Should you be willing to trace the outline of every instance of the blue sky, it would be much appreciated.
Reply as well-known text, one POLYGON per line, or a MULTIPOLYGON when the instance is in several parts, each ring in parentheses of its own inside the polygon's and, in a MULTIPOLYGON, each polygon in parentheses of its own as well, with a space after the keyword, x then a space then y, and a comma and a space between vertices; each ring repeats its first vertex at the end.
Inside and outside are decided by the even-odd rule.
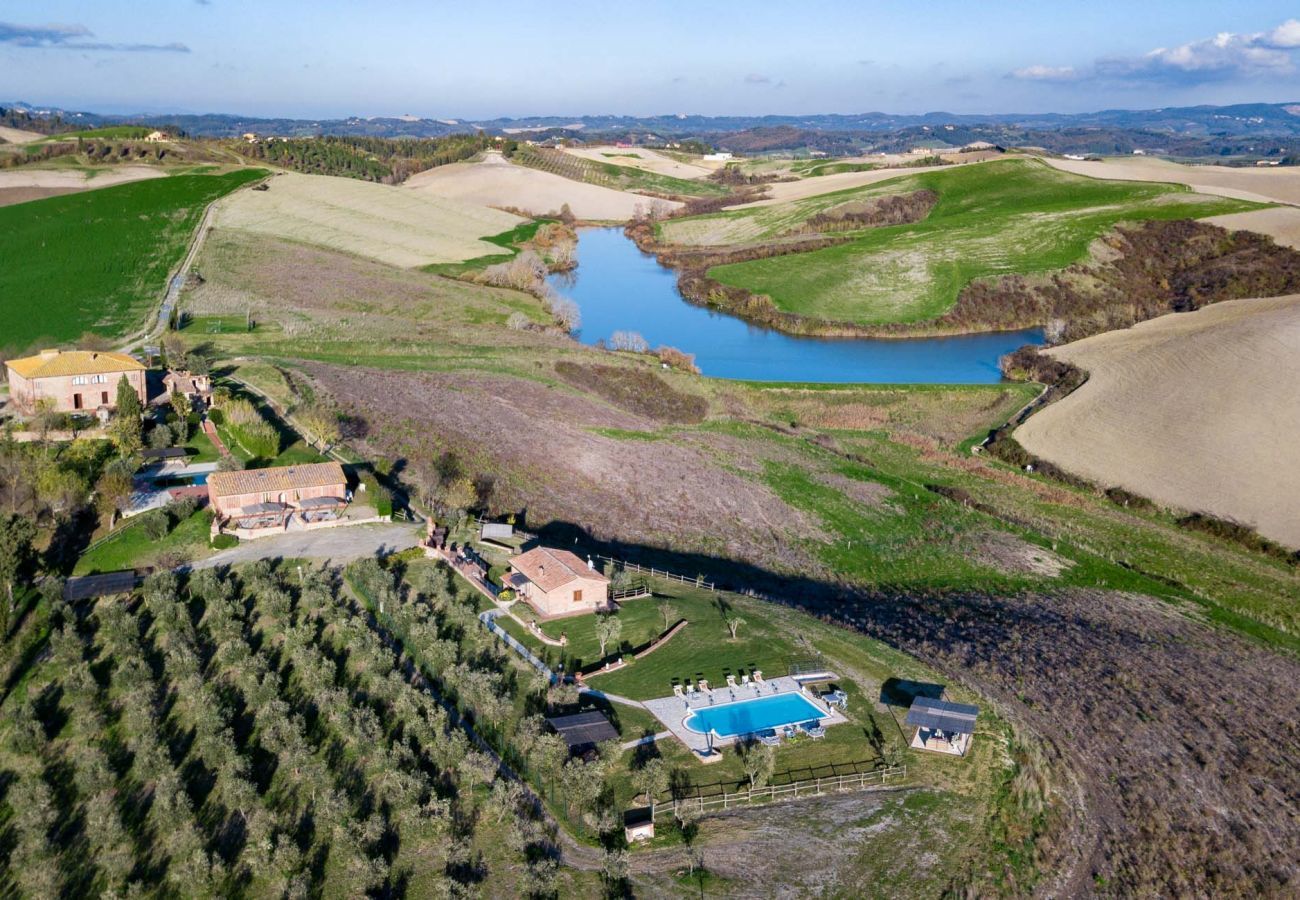
POLYGON ((217 112, 304 117, 405 114, 461 118, 538 115, 699 113, 738 114, 837 112, 1064 112, 1234 102, 1300 100, 1300 1, 1239 3, 1093 0, 970 2, 765 2, 587 2, 343 2, 339 0, 8 0, 0 5, 0 98, 107 112, 217 112))

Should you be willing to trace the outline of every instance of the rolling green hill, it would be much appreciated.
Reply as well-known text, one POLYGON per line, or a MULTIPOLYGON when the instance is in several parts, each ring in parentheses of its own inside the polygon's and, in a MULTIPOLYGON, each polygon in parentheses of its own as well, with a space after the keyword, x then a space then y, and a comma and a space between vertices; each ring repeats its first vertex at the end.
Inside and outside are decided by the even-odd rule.
POLYGON ((88 332, 112 336, 121 334, 140 323, 148 308, 160 298, 169 269, 179 261, 208 203, 266 174, 260 169, 244 169, 217 175, 189 174, 142 181, 0 208, 0 295, 4 300, 0 345, 9 350, 29 349, 38 339, 64 343, 88 332))
POLYGON ((914 224, 861 230, 845 243, 820 250, 713 267, 709 274, 720 282, 770 297, 781 311, 813 318, 864 325, 923 321, 942 314, 953 305, 961 289, 973 279, 1001 274, 1039 272, 1065 267, 1084 258, 1091 242, 1120 221, 1197 218, 1256 208, 1256 204, 1199 194, 1177 185, 1103 181, 1059 172, 1033 160, 1008 160, 919 173, 861 188, 832 193, 783 204, 739 209, 665 223, 659 235, 667 242, 716 245, 767 241, 805 223, 811 216, 842 204, 884 194, 930 189, 940 197, 929 217, 914 224))

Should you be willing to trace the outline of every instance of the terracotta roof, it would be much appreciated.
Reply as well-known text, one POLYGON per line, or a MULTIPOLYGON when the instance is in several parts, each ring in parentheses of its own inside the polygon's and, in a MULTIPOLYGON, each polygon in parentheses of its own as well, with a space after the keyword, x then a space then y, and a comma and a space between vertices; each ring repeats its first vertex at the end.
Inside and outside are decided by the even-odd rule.
POLYGON ((225 472, 214 472, 208 476, 207 485, 216 497, 265 492, 277 492, 316 487, 339 485, 341 490, 346 487, 346 478, 338 462, 326 462, 259 469, 225 472))
POLYGON ((136 359, 125 353, 102 351, 69 351, 47 350, 35 356, 10 360, 5 364, 11 369, 26 378, 106 374, 129 371, 143 371, 146 367, 136 359))
POLYGON ((608 582, 607 578, 598 571, 589 567, 586 561, 569 551, 542 547, 537 547, 510 559, 510 564, 515 571, 522 575, 544 592, 548 593, 580 577, 608 582))

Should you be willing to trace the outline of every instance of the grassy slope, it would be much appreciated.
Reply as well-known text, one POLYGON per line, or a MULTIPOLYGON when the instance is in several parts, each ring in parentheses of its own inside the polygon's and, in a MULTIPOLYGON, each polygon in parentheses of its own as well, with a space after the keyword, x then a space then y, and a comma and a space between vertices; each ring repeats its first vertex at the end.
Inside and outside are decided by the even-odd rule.
MULTIPOLYGON (((1000 274, 1038 272, 1064 267, 1083 258, 1092 239, 1124 220, 1196 218, 1255 208, 1254 204, 1193 193, 1180 186, 1094 180, 1059 172, 1035 161, 1007 160, 980 165, 917 173, 865 189, 845 191, 787 204, 719 214, 721 232, 747 241, 770 238, 823 209, 866 196, 920 189, 936 190, 941 199, 928 218, 917 224, 865 230, 848 243, 813 252, 716 267, 710 273, 722 282, 770 296, 781 310, 810 317, 861 324, 923 321, 949 310, 962 288, 973 279, 1000 274)), ((666 240, 688 237, 714 224, 684 220, 663 229, 666 240)))
MULTIPOLYGON (((865 587, 1009 590, 1065 584, 1130 589, 1161 596, 1277 644, 1300 646, 1300 589, 1287 566, 1177 528, 1167 514, 1138 514, 1115 507, 1105 499, 1043 483, 991 460, 969 456, 969 439, 1002 422, 1037 392, 1032 385, 902 387, 746 384, 674 376, 686 390, 703 391, 713 410, 705 424, 649 432, 609 430, 602 437, 680 445, 723 442, 731 451, 715 451, 723 465, 762 482, 818 525, 806 538, 806 550, 845 580, 865 587), (981 534, 1007 530, 1030 544, 1051 547, 1075 564, 1056 580, 1014 575, 970 563, 981 534), (827 488, 827 477, 843 484, 880 485, 892 493, 883 509, 827 488), (924 489, 929 482, 961 487, 997 512, 994 516, 946 500, 924 489)), ((190 299, 199 321, 228 295, 252 304, 258 330, 202 335, 223 355, 267 358, 292 366, 296 359, 393 369, 488 373, 574 390, 554 376, 553 362, 565 359, 616 359, 548 335, 505 330, 500 324, 515 308, 538 315, 534 299, 311 250, 310 269, 320 281, 297 295, 280 270, 301 248, 249 242, 217 232, 207 241, 201 266, 209 281, 190 299), (310 324, 291 336, 281 326, 304 320, 310 312, 310 324), (376 294, 398 298, 384 306, 375 305, 376 294)), ((384 431, 421 435, 431 418, 414 408, 405 421, 385 422, 384 431)), ((529 471, 512 471, 506 460, 501 480, 534 478, 529 471)))
POLYGON ((142 526, 142 519, 136 518, 118 526, 116 530, 95 545, 77 561, 72 575, 80 576, 145 566, 162 554, 178 554, 193 558, 202 555, 208 546, 211 515, 205 510, 198 510, 189 519, 178 523, 162 540, 155 540, 148 536, 142 526))
POLYGON ((14 262, 0 266, 0 296, 7 298, 2 343, 9 348, 27 348, 39 339, 64 342, 88 332, 115 336, 135 327, 163 290, 168 270, 177 263, 208 203, 261 176, 262 170, 241 170, 219 175, 186 175, 148 180, 0 208, 0 257, 14 262))

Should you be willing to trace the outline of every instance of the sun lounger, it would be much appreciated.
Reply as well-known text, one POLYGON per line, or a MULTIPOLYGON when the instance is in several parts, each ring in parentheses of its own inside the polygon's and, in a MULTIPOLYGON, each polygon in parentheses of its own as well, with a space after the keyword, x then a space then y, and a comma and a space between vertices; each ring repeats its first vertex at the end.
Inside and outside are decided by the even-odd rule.
POLYGON ((760 685, 764 683, 763 676, 761 670, 755 670, 753 673, 753 681, 760 685))
POLYGON ((813 739, 819 739, 825 737, 825 728, 819 724, 814 724, 810 726, 805 726, 803 730, 813 739))
POLYGON ((710 690, 706 679, 700 679, 698 683, 699 689, 704 692, 709 692, 710 690))
POLYGON ((761 734, 758 739, 763 744, 769 746, 779 746, 781 742, 781 737, 774 733, 761 734))
POLYGON ((748 685, 750 681, 750 677, 747 673, 741 676, 741 685, 748 685))
POLYGON ((726 683, 729 688, 734 688, 736 685, 735 675, 729 673, 726 677, 726 683))

